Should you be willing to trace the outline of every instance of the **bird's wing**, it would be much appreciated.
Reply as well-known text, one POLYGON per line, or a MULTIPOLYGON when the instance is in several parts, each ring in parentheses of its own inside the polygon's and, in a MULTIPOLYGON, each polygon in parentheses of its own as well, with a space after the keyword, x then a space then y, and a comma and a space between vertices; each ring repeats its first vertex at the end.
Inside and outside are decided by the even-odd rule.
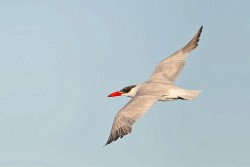
POLYGON ((121 138, 129 133, 131 133, 132 129, 132 125, 148 111, 158 100, 155 96, 147 95, 138 95, 140 96, 136 96, 127 103, 117 114, 114 120, 113 125, 111 130, 110 135, 106 144, 106 145, 111 143, 111 142, 115 141, 119 138, 121 138))
POLYGON ((189 53, 195 49, 198 45, 199 40, 203 27, 202 25, 201 28, 199 30, 190 42, 181 49, 176 52, 159 63, 154 72, 150 78, 149 82, 166 82, 170 84, 172 84, 176 79, 180 73, 185 64, 185 62, 188 57, 189 53))

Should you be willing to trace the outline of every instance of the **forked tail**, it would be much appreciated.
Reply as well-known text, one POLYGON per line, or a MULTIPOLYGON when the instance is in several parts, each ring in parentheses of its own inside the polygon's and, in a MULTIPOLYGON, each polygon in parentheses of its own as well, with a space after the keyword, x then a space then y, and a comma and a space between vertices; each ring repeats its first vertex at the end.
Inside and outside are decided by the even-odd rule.
POLYGON ((182 98, 188 100, 194 100, 201 92, 201 90, 184 90, 183 94, 180 96, 182 98))

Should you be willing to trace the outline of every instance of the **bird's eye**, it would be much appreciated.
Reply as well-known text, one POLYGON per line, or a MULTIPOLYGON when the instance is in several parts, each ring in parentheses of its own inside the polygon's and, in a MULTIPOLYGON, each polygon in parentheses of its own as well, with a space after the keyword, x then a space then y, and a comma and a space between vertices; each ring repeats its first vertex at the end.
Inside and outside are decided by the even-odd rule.
POLYGON ((121 91, 121 92, 128 93, 129 89, 128 91, 128 88, 123 88, 121 91))

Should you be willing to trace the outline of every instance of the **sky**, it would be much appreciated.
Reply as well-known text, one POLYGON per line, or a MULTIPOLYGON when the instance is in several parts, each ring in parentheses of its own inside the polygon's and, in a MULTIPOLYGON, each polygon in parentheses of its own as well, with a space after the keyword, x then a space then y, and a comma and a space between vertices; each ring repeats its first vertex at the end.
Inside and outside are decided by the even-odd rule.
POLYGON ((149 167, 153 166, 186 167, 250 167, 250 105, 249 101, 250 93, 250 72, 249 68, 250 60, 249 48, 250 34, 250 2, 245 0, 219 1, 191 0, 187 1, 175 0, 120 0, 94 1, 90 0, 32 1, 8 1, 0 0, 0 149, 0 167, 81 167, 85 166, 98 167, 149 167), (204 27, 199 46, 190 56, 176 84, 182 88, 204 90, 194 102, 185 101, 159 102, 150 109, 133 127, 132 133, 104 147, 109 135, 115 114, 131 99, 125 97, 115 98, 107 98, 108 94, 130 85, 145 82, 153 72, 155 67, 161 60, 170 55, 186 44, 198 30, 202 24, 204 27))

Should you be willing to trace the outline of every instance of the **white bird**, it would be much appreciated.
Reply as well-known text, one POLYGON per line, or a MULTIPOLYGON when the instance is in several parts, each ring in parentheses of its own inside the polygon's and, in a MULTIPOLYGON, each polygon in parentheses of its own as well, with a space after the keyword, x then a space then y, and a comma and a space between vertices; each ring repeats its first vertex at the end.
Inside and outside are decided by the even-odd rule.
POLYGON ((132 125, 140 118, 158 101, 169 101, 181 99, 182 100, 194 100, 198 96, 201 91, 199 90, 186 90, 181 88, 174 85, 174 82, 180 73, 185 64, 190 52, 194 50, 198 46, 199 38, 202 32, 203 26, 201 26, 199 30, 190 42, 182 48, 176 52, 159 63, 154 72, 148 81, 144 83, 130 86, 124 88, 118 91, 112 93, 107 97, 123 96, 127 96, 132 98, 117 114, 114 120, 111 132, 106 145, 132 132, 132 125))

